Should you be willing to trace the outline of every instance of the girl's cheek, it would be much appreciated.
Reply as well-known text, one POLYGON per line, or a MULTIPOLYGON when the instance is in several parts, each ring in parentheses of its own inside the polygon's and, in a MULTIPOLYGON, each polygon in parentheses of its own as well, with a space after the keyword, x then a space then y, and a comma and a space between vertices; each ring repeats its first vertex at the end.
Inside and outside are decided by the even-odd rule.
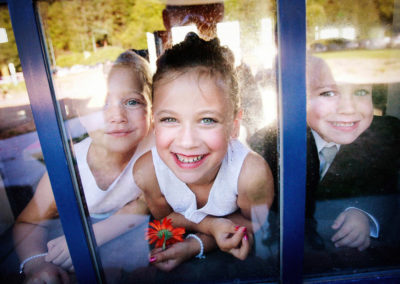
POLYGON ((217 130, 209 131, 205 131, 202 136, 205 141, 206 141, 210 148, 212 148, 216 149, 224 147, 229 143, 230 137, 230 132, 226 129, 215 129, 217 130))

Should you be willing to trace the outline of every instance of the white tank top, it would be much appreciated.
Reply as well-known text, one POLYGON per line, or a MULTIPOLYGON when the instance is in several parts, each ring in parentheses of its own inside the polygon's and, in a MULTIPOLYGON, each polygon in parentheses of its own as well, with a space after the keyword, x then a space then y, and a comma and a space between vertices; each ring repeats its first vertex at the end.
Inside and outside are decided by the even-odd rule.
POLYGON ((249 151, 239 140, 232 139, 229 144, 227 152, 223 160, 219 171, 210 191, 206 205, 198 209, 195 195, 187 185, 177 178, 161 159, 155 147, 152 148, 152 156, 156 174, 161 191, 167 201, 174 211, 185 216, 185 218, 195 223, 201 222, 206 215, 221 216, 225 216, 235 212, 238 208, 237 204, 238 186, 238 180, 242 165, 249 151))
POLYGON ((139 145, 131 159, 127 165, 121 173, 107 189, 103 190, 99 188, 87 162, 87 156, 90 145, 92 141, 90 137, 74 145, 79 172, 84 193, 89 212, 92 217, 107 217, 131 201, 137 199, 141 191, 134 181, 132 170, 137 159, 143 154, 149 150, 152 144, 143 143, 139 145))

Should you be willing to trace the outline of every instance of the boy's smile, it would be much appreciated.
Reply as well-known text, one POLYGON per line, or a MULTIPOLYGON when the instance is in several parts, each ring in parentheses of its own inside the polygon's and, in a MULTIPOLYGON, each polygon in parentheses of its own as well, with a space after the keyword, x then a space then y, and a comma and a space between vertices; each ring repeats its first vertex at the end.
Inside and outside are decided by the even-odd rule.
POLYGON ((170 81, 162 82, 155 88, 153 105, 154 123, 157 150, 161 158, 180 180, 189 185, 212 184, 217 174, 223 159, 226 153, 233 128, 233 111, 229 102, 228 96, 221 86, 216 85, 215 78, 211 78, 209 74, 201 74, 195 69, 176 76, 170 81))
POLYGON ((307 124, 320 135, 325 141, 340 144, 350 144, 370 126, 373 118, 372 91, 372 87, 368 85, 344 84, 337 85, 328 66, 321 60, 312 60, 307 71, 307 80, 308 84, 307 99, 307 124))

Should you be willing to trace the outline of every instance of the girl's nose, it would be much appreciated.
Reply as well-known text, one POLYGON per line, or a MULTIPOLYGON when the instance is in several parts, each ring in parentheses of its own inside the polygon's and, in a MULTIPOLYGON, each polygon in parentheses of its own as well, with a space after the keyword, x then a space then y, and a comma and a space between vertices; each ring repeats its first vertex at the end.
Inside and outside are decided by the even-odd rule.
POLYGON ((196 147, 197 143, 197 139, 196 130, 192 127, 189 125, 185 126, 182 126, 181 130, 179 134, 178 141, 179 145, 184 148, 191 148, 196 147))
POLYGON ((105 110, 105 116, 107 120, 107 122, 112 123, 125 123, 127 122, 126 111, 123 106, 120 105, 120 104, 117 104, 113 105, 108 105, 106 109, 105 110))

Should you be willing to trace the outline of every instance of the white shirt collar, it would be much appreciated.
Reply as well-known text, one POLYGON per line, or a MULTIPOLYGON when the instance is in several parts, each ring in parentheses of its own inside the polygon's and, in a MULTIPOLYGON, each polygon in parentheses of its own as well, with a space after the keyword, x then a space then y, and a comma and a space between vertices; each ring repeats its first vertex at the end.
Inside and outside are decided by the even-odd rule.
POLYGON ((330 147, 335 145, 339 151, 341 145, 333 142, 328 142, 323 139, 317 132, 312 129, 311 130, 311 131, 313 135, 316 145, 318 153, 322 150, 322 148, 326 147, 330 147))

